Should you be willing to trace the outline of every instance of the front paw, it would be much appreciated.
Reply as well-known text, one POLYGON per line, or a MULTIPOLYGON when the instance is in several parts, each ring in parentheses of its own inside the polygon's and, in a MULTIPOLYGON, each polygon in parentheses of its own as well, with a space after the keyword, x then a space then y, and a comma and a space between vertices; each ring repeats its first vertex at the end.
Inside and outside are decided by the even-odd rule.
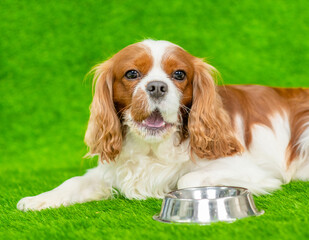
POLYGON ((64 204, 49 198, 43 194, 44 195, 40 195, 31 197, 26 197, 21 199, 17 204, 17 208, 22 211, 26 211, 30 210, 34 211, 37 210, 37 211, 48 208, 55 208, 60 206, 64 204))

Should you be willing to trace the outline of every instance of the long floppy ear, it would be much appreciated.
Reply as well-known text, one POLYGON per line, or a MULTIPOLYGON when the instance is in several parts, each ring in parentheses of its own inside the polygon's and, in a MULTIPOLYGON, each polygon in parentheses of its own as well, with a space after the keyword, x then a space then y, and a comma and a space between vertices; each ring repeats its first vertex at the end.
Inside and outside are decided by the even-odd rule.
POLYGON ((111 59, 93 68, 95 72, 94 74, 93 85, 95 85, 95 91, 90 109, 91 113, 85 137, 85 142, 89 147, 89 151, 88 155, 99 155, 101 161, 105 160, 108 162, 114 160, 121 150, 122 142, 122 137, 121 124, 116 112, 113 101, 113 68, 112 70, 113 63, 111 59))
POLYGON ((232 155, 242 151, 242 146, 236 138, 233 133, 230 119, 227 113, 223 108, 221 99, 216 90, 216 86, 213 77, 216 73, 216 69, 210 65, 204 62, 201 59, 195 58, 195 70, 193 82, 193 96, 192 105, 189 117, 188 126, 190 136, 191 154, 194 153, 200 158, 215 159, 232 155))

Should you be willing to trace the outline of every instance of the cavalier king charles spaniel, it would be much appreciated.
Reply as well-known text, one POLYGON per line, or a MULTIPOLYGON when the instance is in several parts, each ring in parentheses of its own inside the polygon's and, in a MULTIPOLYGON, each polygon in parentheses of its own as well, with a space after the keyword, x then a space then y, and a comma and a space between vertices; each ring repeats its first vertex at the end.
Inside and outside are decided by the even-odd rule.
POLYGON ((217 73, 216 69, 199 58, 193 56, 180 47, 167 41, 146 40, 126 47, 109 59, 95 67, 94 80, 95 92, 93 98, 90 117, 84 140, 89 147, 89 156, 99 155, 99 162, 97 167, 88 171, 84 176, 73 177, 54 189, 36 196, 21 199, 17 205, 20 210, 37 210, 111 198, 115 189, 130 199, 144 199, 148 197, 162 198, 167 192, 179 188, 222 185, 245 187, 255 194, 265 194, 292 180, 309 180, 309 89, 295 88, 281 88, 251 85, 233 85, 217 86, 215 82, 217 73))

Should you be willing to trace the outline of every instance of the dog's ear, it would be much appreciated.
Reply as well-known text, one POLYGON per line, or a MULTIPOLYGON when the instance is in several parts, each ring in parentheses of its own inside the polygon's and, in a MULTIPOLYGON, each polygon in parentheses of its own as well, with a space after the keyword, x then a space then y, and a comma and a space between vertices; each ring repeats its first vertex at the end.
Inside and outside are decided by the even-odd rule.
POLYGON ((90 112, 91 112, 87 130, 85 136, 85 142, 89 147, 89 151, 88 155, 99 155, 101 161, 105 160, 108 162, 114 160, 121 150, 122 142, 122 137, 121 124, 116 112, 113 100, 113 61, 111 59, 93 68, 94 73, 93 86, 95 86, 95 91, 90 108, 90 112))
POLYGON ((199 158, 215 159, 228 156, 241 152, 243 147, 236 138, 233 133, 230 118, 223 108, 221 99, 216 90, 216 85, 213 78, 214 74, 217 74, 216 69, 210 65, 204 62, 200 59, 196 58, 194 64, 193 93, 192 105, 188 122, 188 127, 190 138, 191 154, 195 153, 199 158))

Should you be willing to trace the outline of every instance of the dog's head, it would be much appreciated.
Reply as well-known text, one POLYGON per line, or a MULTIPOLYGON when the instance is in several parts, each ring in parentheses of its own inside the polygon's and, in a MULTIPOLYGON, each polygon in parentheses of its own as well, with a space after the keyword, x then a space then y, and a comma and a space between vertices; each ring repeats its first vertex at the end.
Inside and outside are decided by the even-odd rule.
POLYGON ((91 114, 85 138, 86 143, 90 148, 90 154, 99 154, 102 160, 114 160, 121 150, 122 142, 129 131, 147 142, 159 142, 177 133, 181 141, 189 136, 191 151, 201 158, 215 159, 219 157, 231 155, 240 151, 241 147, 232 132, 229 117, 223 109, 220 97, 216 92, 216 88, 213 77, 216 72, 214 68, 202 60, 191 55, 178 46, 166 41, 145 40, 145 41, 131 45, 121 50, 110 59, 96 67, 94 77, 95 91, 91 108, 91 114))

